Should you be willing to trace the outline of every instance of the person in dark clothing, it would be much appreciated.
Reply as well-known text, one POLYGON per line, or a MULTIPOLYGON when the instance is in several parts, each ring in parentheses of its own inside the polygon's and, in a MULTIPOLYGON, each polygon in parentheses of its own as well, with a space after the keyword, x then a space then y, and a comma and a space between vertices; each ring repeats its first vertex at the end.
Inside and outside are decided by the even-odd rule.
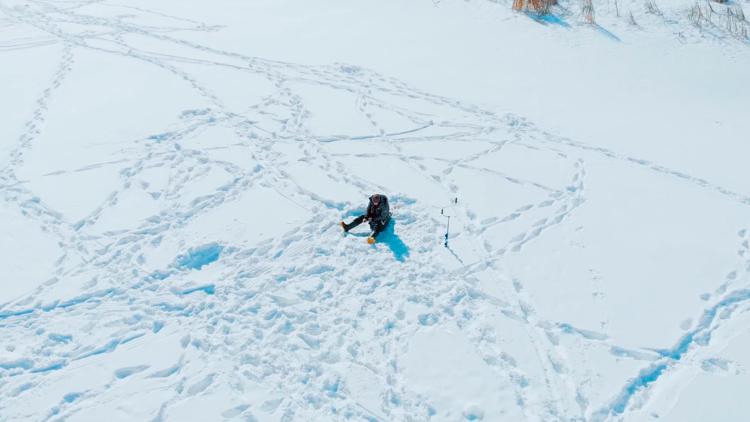
POLYGON ((369 202, 366 213, 355 218, 352 222, 348 224, 342 221, 341 226, 346 232, 366 221, 369 223, 372 233, 368 239, 368 243, 373 243, 375 237, 385 229, 390 221, 390 213, 388 199, 385 195, 379 194, 375 194, 369 197, 369 202))

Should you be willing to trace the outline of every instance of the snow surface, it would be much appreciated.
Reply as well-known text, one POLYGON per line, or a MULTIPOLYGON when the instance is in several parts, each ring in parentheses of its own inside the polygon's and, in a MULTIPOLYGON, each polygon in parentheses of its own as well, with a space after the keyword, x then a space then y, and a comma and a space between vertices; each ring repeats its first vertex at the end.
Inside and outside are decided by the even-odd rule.
POLYGON ((727 26, 728 11, 749 7, 746 0, 713 5, 706 21, 693 22, 690 9, 709 5, 685 0, 596 0, 596 24, 583 23, 578 3, 563 0, 548 17, 512 12, 510 0, 249 1, 0 1, 0 265, 0 420, 132 421, 237 420, 280 421, 380 420, 595 421, 742 421, 750 412, 750 217, 748 41, 727 26), (375 191, 389 195, 395 222, 373 247, 366 244, 364 226, 343 237, 337 222, 357 216, 375 191), (448 248, 443 245, 448 215, 451 223, 448 248))

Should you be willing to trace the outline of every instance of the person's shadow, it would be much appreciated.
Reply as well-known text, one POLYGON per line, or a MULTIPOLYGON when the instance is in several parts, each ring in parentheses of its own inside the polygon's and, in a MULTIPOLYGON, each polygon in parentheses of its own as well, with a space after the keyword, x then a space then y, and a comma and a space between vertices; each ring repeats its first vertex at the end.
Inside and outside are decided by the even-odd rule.
MULTIPOLYGON (((410 255, 409 247, 395 234, 395 218, 391 217, 386 229, 377 236, 377 242, 373 246, 373 247, 378 243, 383 243, 390 249, 397 261, 402 262, 410 255)), ((367 232, 347 232, 348 235, 359 237, 367 237, 369 234, 369 226, 367 232)), ((364 211, 352 211, 347 214, 347 217, 355 217, 362 214, 364 211)), ((367 226, 366 221, 362 226, 367 226)), ((409 222, 407 218, 407 225, 409 222)))
POLYGON ((410 254, 409 248, 400 238, 395 232, 395 219, 391 218, 391 220, 384 231, 377 236, 377 243, 383 243, 387 245, 393 254, 395 259, 400 262, 403 262, 410 254))

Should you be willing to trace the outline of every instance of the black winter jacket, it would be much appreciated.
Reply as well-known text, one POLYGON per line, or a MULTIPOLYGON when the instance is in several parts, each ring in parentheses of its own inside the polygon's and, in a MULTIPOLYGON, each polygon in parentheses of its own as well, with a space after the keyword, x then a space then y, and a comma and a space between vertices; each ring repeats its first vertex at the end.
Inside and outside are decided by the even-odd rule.
POLYGON ((390 213, 389 208, 388 199, 385 195, 379 194, 375 194, 370 197, 366 215, 367 219, 371 222, 376 222, 382 225, 384 225, 389 221, 390 217, 390 213), (373 203, 373 198, 377 196, 380 197, 380 204, 376 207, 373 203))

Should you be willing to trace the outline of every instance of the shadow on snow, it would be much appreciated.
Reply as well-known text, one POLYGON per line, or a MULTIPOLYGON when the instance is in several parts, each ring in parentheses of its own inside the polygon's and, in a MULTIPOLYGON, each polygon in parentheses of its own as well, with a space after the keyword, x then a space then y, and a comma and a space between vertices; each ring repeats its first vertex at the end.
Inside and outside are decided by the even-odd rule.
MULTIPOLYGON (((372 246, 374 247, 378 244, 384 244, 390 249, 397 261, 402 262, 409 256, 410 252, 409 248, 395 232, 395 222, 392 217, 385 230, 380 233, 377 237, 377 242, 372 246)), ((349 232, 348 235, 352 236, 365 238, 365 237, 369 236, 369 230, 367 233, 363 232, 349 232)))
POLYGON ((563 17, 550 13, 542 15, 537 14, 533 12, 525 12, 526 16, 527 16, 536 22, 545 25, 557 25, 567 29, 571 29, 571 25, 567 23, 563 17))
POLYGON ((378 239, 377 243, 383 243, 390 249, 397 261, 403 262, 410 254, 408 247, 395 232, 395 220, 392 218, 385 230, 378 235, 377 239, 378 239))

